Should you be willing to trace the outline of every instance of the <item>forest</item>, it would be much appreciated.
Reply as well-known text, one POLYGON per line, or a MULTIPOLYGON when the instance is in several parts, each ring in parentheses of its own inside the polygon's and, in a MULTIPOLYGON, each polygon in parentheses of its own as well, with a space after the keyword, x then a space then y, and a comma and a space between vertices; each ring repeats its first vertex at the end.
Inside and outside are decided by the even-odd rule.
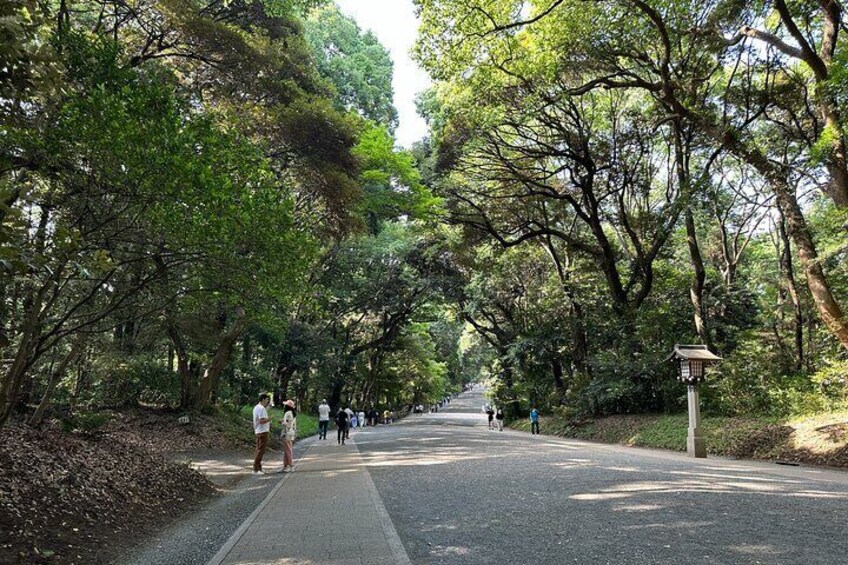
POLYGON ((397 146, 390 52, 329 0, 6 0, 0 8, 0 425, 18 422, 37 428, 54 419, 78 425, 108 409, 144 406, 200 414, 250 404, 265 390, 310 409, 325 397, 331 404, 394 409, 435 401, 473 381, 489 383, 494 400, 516 419, 533 407, 571 419, 617 414, 674 413, 685 409, 686 393, 667 358, 675 343, 703 343, 723 358, 701 390, 705 412, 724 415, 792 415, 846 409, 848 393, 848 177, 845 120, 848 104, 848 32, 841 3, 831 0, 415 0, 421 24, 414 54, 434 82, 416 101, 431 133, 408 149, 397 146))

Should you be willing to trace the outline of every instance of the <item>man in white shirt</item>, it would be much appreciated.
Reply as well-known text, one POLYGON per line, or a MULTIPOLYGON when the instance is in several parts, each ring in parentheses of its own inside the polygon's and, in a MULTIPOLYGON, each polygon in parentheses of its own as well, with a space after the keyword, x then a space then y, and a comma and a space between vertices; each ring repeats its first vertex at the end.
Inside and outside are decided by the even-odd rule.
POLYGON ((318 408, 319 414, 319 440, 321 439, 326 440, 326 437, 329 423, 330 415, 330 408, 327 403, 326 399, 322 399, 321 403, 318 408))
POLYGON ((265 474, 262 470, 262 459, 267 448, 270 430, 270 421, 267 411, 267 407, 270 402, 270 398, 268 394, 264 393, 259 396, 259 403, 253 408, 253 422, 256 439, 256 448, 253 469, 253 474, 265 474))

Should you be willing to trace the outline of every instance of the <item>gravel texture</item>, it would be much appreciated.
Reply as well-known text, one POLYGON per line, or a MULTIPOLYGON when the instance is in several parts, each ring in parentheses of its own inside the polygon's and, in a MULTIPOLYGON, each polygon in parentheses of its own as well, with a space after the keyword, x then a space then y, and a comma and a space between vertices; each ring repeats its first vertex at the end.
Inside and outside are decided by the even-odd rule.
POLYGON ((810 468, 796 468, 715 458, 695 460, 676 453, 593 444, 510 431, 488 431, 480 409, 484 401, 480 393, 462 396, 437 414, 412 416, 399 425, 383 427, 357 442, 376 486, 413 563, 476 564, 576 563, 611 564, 846 564, 848 542, 842 529, 848 513, 848 473, 810 468))
MULTIPOLYGON (((717 458, 693 460, 677 453, 596 444, 509 431, 488 431, 480 408, 484 401, 480 393, 469 393, 436 414, 413 415, 394 425, 380 426, 357 436, 357 445, 408 555, 415 564, 619 564, 800 564, 807 565, 847 563, 848 546, 842 527, 848 512, 848 473, 804 467, 789 467, 717 458)), ((195 515, 160 536, 160 540, 123 563, 142 564, 205 564, 280 479, 272 475, 256 479, 250 476, 195 515)), ((295 448, 301 454, 309 441, 295 448)))

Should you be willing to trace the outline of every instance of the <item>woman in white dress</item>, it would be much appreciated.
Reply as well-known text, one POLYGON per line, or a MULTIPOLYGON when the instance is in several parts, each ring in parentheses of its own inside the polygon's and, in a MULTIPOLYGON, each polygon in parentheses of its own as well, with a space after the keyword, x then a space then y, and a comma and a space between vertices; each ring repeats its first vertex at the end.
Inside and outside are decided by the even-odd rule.
POLYGON ((295 440, 297 431, 296 424, 296 413, 294 401, 289 399, 284 402, 283 405, 285 411, 283 419, 281 420, 282 428, 282 436, 284 447, 284 463, 283 472, 293 471, 293 456, 292 447, 295 440))

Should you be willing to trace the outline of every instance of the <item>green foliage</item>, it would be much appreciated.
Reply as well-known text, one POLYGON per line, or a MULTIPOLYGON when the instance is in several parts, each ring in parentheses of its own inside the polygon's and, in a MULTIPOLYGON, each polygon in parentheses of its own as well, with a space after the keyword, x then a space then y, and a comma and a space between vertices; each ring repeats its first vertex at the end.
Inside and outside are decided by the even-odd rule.
POLYGON ((150 356, 134 356, 128 358, 123 354, 103 355, 93 365, 89 376, 92 380, 91 385, 91 395, 85 402, 97 406, 125 406, 139 403, 157 406, 176 407, 180 402, 180 387, 179 378, 160 361, 150 356))
POLYGON ((68 432, 89 433, 95 432, 100 428, 108 423, 113 419, 112 415, 106 412, 76 412, 60 421, 64 431, 68 432))
POLYGON ((334 85, 340 103, 346 110, 351 110, 391 131, 397 126, 397 111, 393 105, 392 75, 393 65, 388 51, 370 31, 363 33, 353 19, 341 13, 333 3, 312 11, 305 23, 306 34, 321 74, 334 85))

